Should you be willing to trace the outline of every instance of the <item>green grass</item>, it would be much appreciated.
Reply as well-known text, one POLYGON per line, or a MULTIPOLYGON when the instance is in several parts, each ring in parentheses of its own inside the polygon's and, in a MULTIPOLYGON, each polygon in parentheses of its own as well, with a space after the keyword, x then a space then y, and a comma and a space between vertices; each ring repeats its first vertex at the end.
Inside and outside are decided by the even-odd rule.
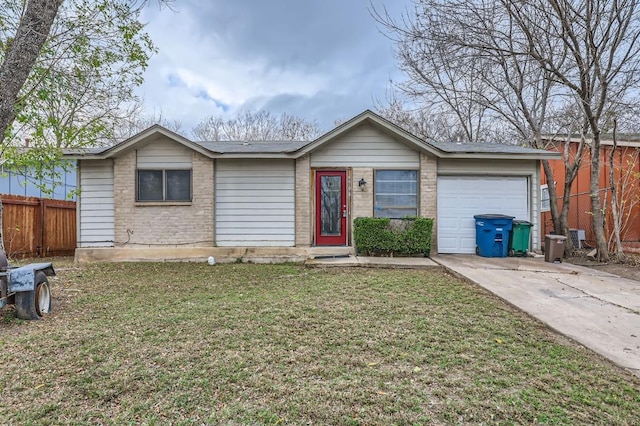
POLYGON ((5 310, 0 326, 0 351, 4 360, 0 370, 0 419, 9 424, 180 424, 335 424, 346 425, 483 423, 488 424, 640 424, 640 380, 558 335, 495 298, 440 271, 345 269, 305 269, 296 265, 198 264, 184 263, 67 265, 52 284, 56 311, 41 322, 12 321, 12 311, 5 310))

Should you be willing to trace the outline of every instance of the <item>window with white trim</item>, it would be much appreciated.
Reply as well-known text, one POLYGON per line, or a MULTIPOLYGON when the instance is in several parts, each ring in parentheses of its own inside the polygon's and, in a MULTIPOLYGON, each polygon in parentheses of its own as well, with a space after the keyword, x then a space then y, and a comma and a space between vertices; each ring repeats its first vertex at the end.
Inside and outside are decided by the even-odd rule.
POLYGON ((548 187, 547 183, 540 186, 541 192, 540 190, 541 198, 541 203, 540 208, 541 212, 550 211, 550 199, 549 194, 548 187))
POLYGON ((190 202, 192 198, 192 191, 191 186, 192 182, 191 175, 191 170, 145 170, 139 169, 137 172, 137 187, 136 200, 141 202, 152 201, 167 201, 190 202))
POLYGON ((398 218, 411 217, 415 217, 418 213, 417 170, 375 170, 374 195, 374 217, 398 218))

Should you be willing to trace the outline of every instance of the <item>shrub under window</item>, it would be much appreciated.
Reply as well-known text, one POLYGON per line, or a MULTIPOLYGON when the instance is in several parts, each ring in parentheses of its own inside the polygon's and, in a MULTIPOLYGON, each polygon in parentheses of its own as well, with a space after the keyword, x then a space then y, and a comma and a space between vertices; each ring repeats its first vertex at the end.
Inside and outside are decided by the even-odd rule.
POLYGON ((191 201, 191 170, 137 170, 137 201, 191 201))
POLYGON ((417 170, 377 170, 375 173, 375 184, 374 191, 375 195, 374 216, 378 218, 400 218, 417 216, 417 170))

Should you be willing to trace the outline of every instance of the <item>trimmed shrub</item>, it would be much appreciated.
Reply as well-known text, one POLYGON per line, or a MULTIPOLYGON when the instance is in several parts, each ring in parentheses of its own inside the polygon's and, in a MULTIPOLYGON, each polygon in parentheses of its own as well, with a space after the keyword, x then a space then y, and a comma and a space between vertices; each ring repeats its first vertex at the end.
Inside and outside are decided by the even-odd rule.
POLYGON ((432 234, 433 218, 413 218, 395 219, 362 217, 354 219, 354 238, 356 253, 360 255, 372 256, 411 256, 420 255, 429 256, 432 234))

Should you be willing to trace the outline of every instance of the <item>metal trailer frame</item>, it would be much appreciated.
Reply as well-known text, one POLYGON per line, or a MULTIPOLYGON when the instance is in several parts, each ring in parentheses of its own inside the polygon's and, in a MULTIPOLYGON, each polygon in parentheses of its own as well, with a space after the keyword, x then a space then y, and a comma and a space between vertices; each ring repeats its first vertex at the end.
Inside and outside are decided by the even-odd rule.
MULTIPOLYGON (((33 293, 33 297, 29 298, 26 303, 38 303, 38 286, 44 282, 36 282, 42 272, 46 277, 57 275, 51 262, 33 263, 18 267, 11 267, 6 265, 6 260, 1 258, 5 256, 0 255, 0 309, 9 304, 16 303, 16 295, 18 295, 18 299, 22 300, 21 296, 28 295, 24 293, 33 293)), ((39 319, 40 315, 31 309, 26 309, 32 313, 25 313, 21 315, 19 310, 19 316, 23 319, 39 319)), ((46 284, 48 287, 48 281, 45 279, 46 284)), ((50 293, 46 296, 50 297, 50 293)))

